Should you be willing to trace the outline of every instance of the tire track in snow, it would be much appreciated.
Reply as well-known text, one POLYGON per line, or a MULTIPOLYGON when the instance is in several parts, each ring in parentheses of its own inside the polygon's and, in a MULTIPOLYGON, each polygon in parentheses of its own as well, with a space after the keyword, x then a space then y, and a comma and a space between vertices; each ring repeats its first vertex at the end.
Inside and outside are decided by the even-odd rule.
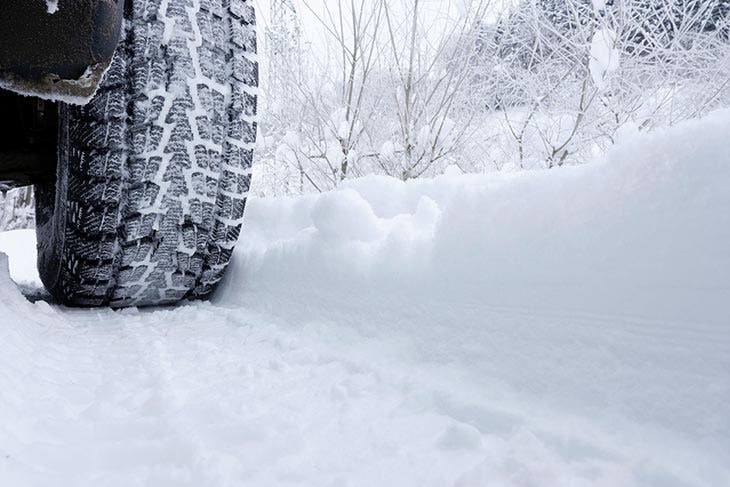
MULTIPOLYGON (((16 400, 0 400, 0 413, 14 421, 0 441, 0 451, 12 458, 0 461, 0 478, 12 485, 52 485, 52 479, 64 478, 67 485, 274 485, 453 485, 483 485, 487 479, 507 485, 532 481, 548 485, 663 485, 655 478, 705 486, 722 477, 721 468, 702 478, 670 468, 637 444, 622 447, 581 419, 567 416, 554 427, 524 410, 504 408, 497 395, 475 385, 465 362, 415 364, 392 354, 387 341, 399 338, 335 322, 307 323, 276 321, 249 310, 220 308, 210 304, 196 304, 173 309, 137 312, 78 311, 5 299, 0 306, 15 308, 14 323, 1 328, 4 363, 18 362, 0 381, 1 386, 15 383, 16 400), (583 435, 575 430, 588 425, 583 435)), ((526 318, 519 313, 503 312, 515 324, 526 318)), ((457 351, 462 341, 448 344, 457 351)))

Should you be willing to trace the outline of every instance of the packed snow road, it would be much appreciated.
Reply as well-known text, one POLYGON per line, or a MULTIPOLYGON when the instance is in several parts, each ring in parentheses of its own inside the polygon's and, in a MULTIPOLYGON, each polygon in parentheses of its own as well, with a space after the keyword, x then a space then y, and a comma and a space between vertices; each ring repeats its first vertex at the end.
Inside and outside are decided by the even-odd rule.
POLYGON ((11 271, 0 257, 0 485, 251 486, 720 486, 730 485, 730 221, 730 152, 723 138, 730 132, 730 112, 721 112, 709 118, 650 136, 626 138, 603 162, 554 172, 493 176, 450 175, 406 184, 388 179, 366 177, 330 194, 288 199, 256 199, 249 209, 246 231, 229 276, 213 303, 191 303, 177 308, 121 311, 64 309, 45 300, 32 270, 32 232, 0 233, 0 251, 10 254, 11 271))

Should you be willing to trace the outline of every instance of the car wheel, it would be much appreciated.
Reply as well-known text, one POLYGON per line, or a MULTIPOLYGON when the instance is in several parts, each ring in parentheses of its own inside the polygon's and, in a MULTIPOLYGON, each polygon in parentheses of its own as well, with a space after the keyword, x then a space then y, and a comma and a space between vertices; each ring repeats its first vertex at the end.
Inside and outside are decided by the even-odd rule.
POLYGON ((134 0, 125 15, 125 35, 96 95, 86 106, 60 105, 58 165, 55 184, 37 185, 37 234, 39 246, 39 272, 46 287, 58 299, 67 305, 120 307, 170 304, 186 298, 203 298, 209 295, 223 276, 240 233, 251 176, 251 168, 256 132, 256 89, 258 81, 255 17, 252 0, 134 0))

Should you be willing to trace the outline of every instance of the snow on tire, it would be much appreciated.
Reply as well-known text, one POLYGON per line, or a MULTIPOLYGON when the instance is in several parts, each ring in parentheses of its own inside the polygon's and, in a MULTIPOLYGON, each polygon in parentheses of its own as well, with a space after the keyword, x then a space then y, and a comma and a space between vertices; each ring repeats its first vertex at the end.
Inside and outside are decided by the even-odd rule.
POLYGON ((169 304, 185 298, 201 298, 210 294, 223 275, 240 232, 249 185, 256 130, 256 89, 258 78, 253 0, 134 0, 125 18, 125 36, 97 94, 87 106, 62 105, 59 135, 59 160, 56 185, 38 186, 37 230, 39 246, 39 271, 46 287, 62 302, 73 305, 118 307, 169 304))

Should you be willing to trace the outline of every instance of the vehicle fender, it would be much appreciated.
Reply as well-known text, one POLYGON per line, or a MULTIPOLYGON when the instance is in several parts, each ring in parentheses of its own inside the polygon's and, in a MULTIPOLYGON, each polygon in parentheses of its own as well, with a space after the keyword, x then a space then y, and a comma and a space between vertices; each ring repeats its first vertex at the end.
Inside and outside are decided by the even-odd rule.
POLYGON ((121 37, 125 0, 1 0, 0 5, 0 87, 19 93, 54 100, 83 104, 92 97, 113 57, 114 52, 121 37))

